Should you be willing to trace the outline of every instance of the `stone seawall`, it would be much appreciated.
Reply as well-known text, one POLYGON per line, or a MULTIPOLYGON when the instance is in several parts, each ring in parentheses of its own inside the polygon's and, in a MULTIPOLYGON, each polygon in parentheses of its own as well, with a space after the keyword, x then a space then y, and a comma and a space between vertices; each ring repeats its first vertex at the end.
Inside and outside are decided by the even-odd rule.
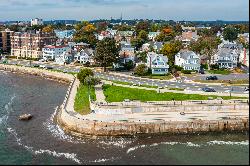
POLYGON ((195 120, 191 122, 183 121, 165 121, 141 123, 137 122, 136 123, 124 122, 98 122, 86 120, 79 119, 69 114, 62 108, 61 108, 58 114, 57 119, 58 122, 66 132, 78 136, 131 136, 139 134, 189 134, 209 132, 244 132, 249 130, 249 119, 241 119, 219 120, 221 121, 213 120, 210 121, 206 120, 195 120))
MULTIPOLYGON (((76 93, 79 86, 79 80, 75 79, 71 84, 69 88, 70 93, 66 96, 64 104, 60 108, 57 117, 57 121, 64 130, 68 133, 78 136, 131 136, 141 134, 160 134, 164 133, 171 134, 189 134, 193 133, 214 132, 243 132, 249 130, 248 106, 244 105, 241 109, 243 109, 243 115, 239 115, 241 111, 236 112, 237 116, 228 117, 225 119, 214 120, 213 114, 214 115, 218 114, 218 118, 222 115, 225 110, 216 113, 216 111, 210 111, 212 114, 212 116, 202 120, 199 119, 195 120, 184 120, 178 116, 179 114, 178 110, 173 113, 175 120, 171 120, 141 121, 130 121, 122 120, 115 117, 118 115, 105 115, 97 114, 81 115, 75 112, 73 106, 76 93)), ((132 118, 140 117, 142 115, 131 113, 132 118)), ((197 111, 190 111, 189 114, 198 114, 197 111)), ((124 114, 119 116, 125 119, 128 114, 124 114)))
POLYGON ((70 83, 74 78, 74 76, 73 75, 57 72, 47 70, 43 69, 33 68, 21 66, 12 65, 0 64, 0 70, 9 71, 15 73, 25 74, 29 74, 38 76, 53 80, 64 83, 70 83))

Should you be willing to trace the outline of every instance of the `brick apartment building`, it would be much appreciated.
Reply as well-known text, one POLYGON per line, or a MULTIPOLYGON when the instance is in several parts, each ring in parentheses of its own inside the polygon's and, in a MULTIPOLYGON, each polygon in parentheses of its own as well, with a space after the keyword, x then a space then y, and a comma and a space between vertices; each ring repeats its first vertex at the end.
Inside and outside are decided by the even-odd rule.
POLYGON ((15 32, 11 38, 11 56, 15 56, 18 58, 41 58, 43 54, 42 52, 42 48, 47 45, 55 45, 56 43, 56 37, 55 33, 44 33, 40 31, 33 31, 31 32, 15 32))
POLYGON ((5 54, 10 54, 11 52, 11 36, 12 36, 14 32, 9 30, 10 29, 5 29, 4 31, 0 31, 0 52, 4 53, 5 54))

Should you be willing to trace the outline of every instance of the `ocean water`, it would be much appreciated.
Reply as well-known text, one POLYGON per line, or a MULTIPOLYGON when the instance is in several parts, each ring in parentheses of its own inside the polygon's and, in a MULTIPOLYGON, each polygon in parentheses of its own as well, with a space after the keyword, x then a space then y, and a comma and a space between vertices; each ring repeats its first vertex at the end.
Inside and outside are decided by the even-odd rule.
POLYGON ((0 71, 0 164, 94 164, 134 164, 138 165, 143 164, 197 164, 249 164, 249 137, 248 133, 234 134, 215 134, 184 136, 154 136, 126 138, 101 138, 93 139, 87 138, 81 139, 70 136, 64 133, 58 125, 53 120, 57 108, 62 102, 66 93, 67 85, 62 84, 49 80, 34 76, 26 75, 19 75, 7 72, 0 71), (18 116, 25 113, 30 113, 35 116, 31 121, 27 122, 18 121, 18 116))

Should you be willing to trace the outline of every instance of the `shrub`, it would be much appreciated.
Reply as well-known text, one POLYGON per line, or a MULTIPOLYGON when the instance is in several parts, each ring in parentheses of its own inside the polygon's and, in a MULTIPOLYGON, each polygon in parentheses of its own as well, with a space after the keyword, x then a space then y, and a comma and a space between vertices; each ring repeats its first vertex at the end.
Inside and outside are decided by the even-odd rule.
POLYGON ((94 74, 92 70, 87 68, 83 68, 85 69, 81 69, 79 73, 77 74, 77 78, 78 78, 80 82, 84 84, 85 80, 85 78, 90 76, 94 76, 94 74))
POLYGON ((182 70, 181 72, 184 74, 191 74, 193 72, 190 70, 182 70))
POLYGON ((211 70, 218 70, 219 69, 219 65, 217 64, 213 64, 211 65, 210 66, 211 70))
POLYGON ((102 81, 98 78, 96 78, 91 76, 87 76, 84 81, 84 84, 87 85, 96 85, 100 83, 102 81))
POLYGON ((139 76, 144 76, 148 74, 148 69, 146 65, 144 64, 140 64, 142 65, 138 65, 135 69, 135 74, 139 76))

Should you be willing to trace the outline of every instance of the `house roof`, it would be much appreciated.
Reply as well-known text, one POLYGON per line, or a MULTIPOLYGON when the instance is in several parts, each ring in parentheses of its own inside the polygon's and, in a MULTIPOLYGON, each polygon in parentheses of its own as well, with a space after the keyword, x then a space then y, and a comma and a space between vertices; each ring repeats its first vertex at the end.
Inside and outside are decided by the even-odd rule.
POLYGON ((237 53, 232 50, 228 48, 223 48, 221 49, 217 52, 217 55, 220 57, 226 57, 234 55, 237 56, 237 53))
POLYGON ((199 56, 192 51, 188 50, 181 50, 179 53, 181 58, 187 60, 192 54, 193 58, 197 58, 198 60, 199 56))
POLYGON ((148 55, 149 58, 151 58, 152 62, 158 57, 159 57, 164 61, 167 63, 168 62, 168 58, 164 56, 162 55, 164 54, 157 54, 153 52, 149 52, 148 55))

